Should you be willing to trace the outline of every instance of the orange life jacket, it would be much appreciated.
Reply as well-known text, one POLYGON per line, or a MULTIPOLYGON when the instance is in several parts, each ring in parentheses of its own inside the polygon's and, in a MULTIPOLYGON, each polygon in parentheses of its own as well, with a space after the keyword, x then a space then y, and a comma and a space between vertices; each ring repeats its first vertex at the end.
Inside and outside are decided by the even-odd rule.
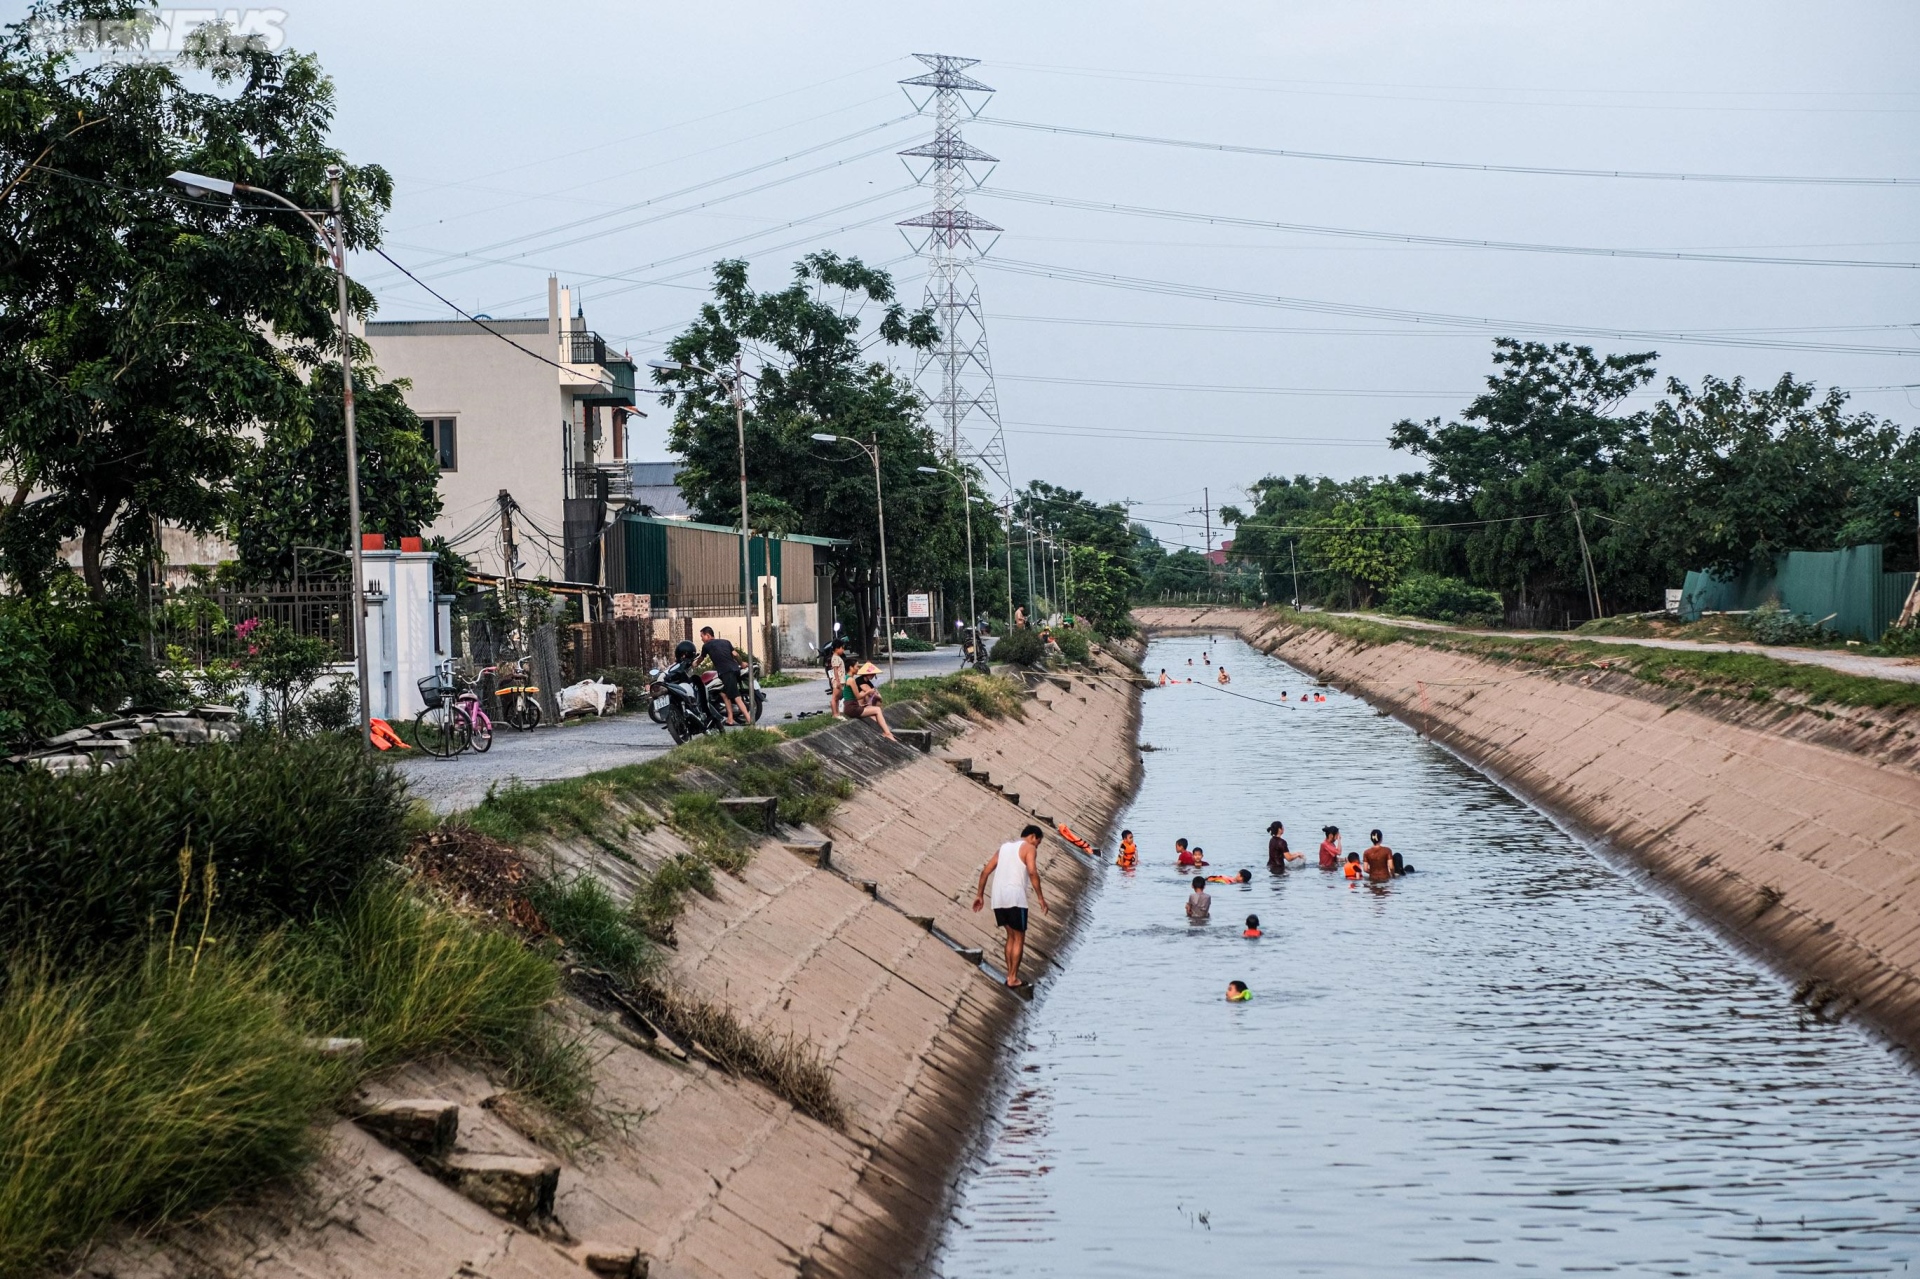
POLYGON ((1096 850, 1088 843, 1071 831, 1067 825, 1063 823, 1057 826, 1058 834, 1068 842, 1089 854, 1096 854, 1096 850))

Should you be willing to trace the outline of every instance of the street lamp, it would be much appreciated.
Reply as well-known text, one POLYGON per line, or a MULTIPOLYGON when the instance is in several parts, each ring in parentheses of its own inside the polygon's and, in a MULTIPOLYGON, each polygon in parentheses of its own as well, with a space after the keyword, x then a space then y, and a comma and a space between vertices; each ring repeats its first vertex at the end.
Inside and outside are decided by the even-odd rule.
POLYGON ((182 171, 174 171, 167 179, 193 196, 253 194, 273 201, 299 214, 325 245, 329 243, 337 282, 337 325, 339 329, 350 531, 349 535, 353 577, 352 588, 354 607, 359 620, 355 641, 359 712, 363 749, 373 750, 368 674, 365 591, 349 313, 348 282, 345 267, 343 192, 344 169, 338 165, 327 165, 333 228, 332 236, 308 211, 276 192, 248 184, 182 171))
POLYGON ((922 473, 933 474, 946 474, 959 480, 963 492, 968 566, 969 607, 968 630, 972 642, 974 665, 982 664, 982 655, 978 632, 978 614, 975 598, 973 541, 971 531, 971 505, 974 500, 964 467, 949 471, 939 467, 919 466, 917 470, 922 473))
POLYGON ((728 390, 735 413, 739 482, 741 506, 740 536, 743 625, 746 641, 748 682, 747 689, 747 723, 754 722, 755 692, 753 626, 753 599, 758 590, 750 572, 750 542, 746 462, 744 444, 744 401, 740 381, 745 375, 736 356, 736 365, 731 381, 714 371, 690 362, 670 360, 649 360, 648 367, 665 372, 693 371, 707 376, 728 390))
POLYGON ((895 680, 895 660, 892 629, 890 587, 888 579, 883 502, 881 488, 880 453, 877 444, 877 436, 872 444, 853 438, 830 433, 812 433, 811 438, 821 442, 842 442, 854 444, 869 456, 874 470, 882 581, 883 608, 887 645, 889 685, 895 680))

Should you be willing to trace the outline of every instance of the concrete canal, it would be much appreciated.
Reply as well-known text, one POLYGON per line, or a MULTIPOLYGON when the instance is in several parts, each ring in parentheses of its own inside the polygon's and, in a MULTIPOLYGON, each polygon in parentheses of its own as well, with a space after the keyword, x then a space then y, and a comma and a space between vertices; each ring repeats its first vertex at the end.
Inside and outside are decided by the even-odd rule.
POLYGON ((1855 1029, 1808 1019, 1784 985, 1515 797, 1360 701, 1326 689, 1326 702, 1299 704, 1307 677, 1225 635, 1156 640, 1144 665, 1195 683, 1147 692, 1140 740, 1155 747, 1128 817, 1143 852, 1138 872, 1106 871, 1071 954, 1025 1022, 979 1152, 963 1179, 933 1267, 945 1277, 1242 1274, 1430 1275, 1455 1269, 1676 1275, 1902 1273, 1920 1252, 1920 1096, 1907 1061, 1855 1029), (1357 851, 1376 825, 1417 872, 1378 889, 1317 870, 1312 854, 1328 823, 1357 851), (1212 873, 1253 869, 1250 887, 1213 886, 1212 924, 1190 928, 1172 842, 1181 835, 1206 848, 1212 873), (1265 870, 1265 827, 1277 817, 1306 863, 1282 877, 1265 870), (1223 1000, 1232 979, 1252 986, 1251 1003, 1223 1000), (1263 938, 1241 938, 1246 914, 1260 915, 1263 938), (1234 678, 1226 691, 1213 682, 1222 660, 1234 678))

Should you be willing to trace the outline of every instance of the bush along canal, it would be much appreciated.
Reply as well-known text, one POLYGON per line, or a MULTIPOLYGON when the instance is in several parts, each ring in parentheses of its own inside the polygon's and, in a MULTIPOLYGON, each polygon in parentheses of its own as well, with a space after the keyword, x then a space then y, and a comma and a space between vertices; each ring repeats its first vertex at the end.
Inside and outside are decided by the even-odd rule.
POLYGON ((1856 1028, 1814 1020, 1787 987, 1506 791, 1398 723, 1225 635, 1156 640, 1143 665, 1194 681, 1144 694, 1145 781, 1126 819, 1142 850, 1137 872, 1105 871, 1071 955, 1037 1002, 1009 1062, 977 1155, 960 1183, 933 1269, 943 1276, 1245 1274, 1435 1275, 1453 1269, 1674 1275, 1903 1273, 1920 1253, 1920 1099, 1908 1061, 1856 1028), (1328 824, 1357 852, 1375 826, 1417 871, 1378 888, 1317 869, 1316 849, 1328 824), (1176 837, 1204 847, 1213 874, 1253 870, 1250 886, 1211 885, 1211 923, 1192 927, 1182 917, 1190 875, 1174 866, 1176 837), (1277 819, 1304 860, 1282 877, 1266 871, 1266 825, 1277 819), (1226 1002, 1231 980, 1250 985, 1251 1001, 1226 1002), (1242 937, 1247 914, 1259 914, 1263 937, 1242 937))

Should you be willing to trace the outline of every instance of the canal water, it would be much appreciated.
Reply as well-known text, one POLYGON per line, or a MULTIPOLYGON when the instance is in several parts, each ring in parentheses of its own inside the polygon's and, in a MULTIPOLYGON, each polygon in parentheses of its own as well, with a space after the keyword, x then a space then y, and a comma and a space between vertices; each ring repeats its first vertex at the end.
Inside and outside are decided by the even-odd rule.
POLYGON ((1783 986, 1513 796, 1359 700, 1325 689, 1325 703, 1297 703, 1309 679, 1234 639, 1158 640, 1145 665, 1195 682, 1144 695, 1145 782, 1126 819, 1143 851, 1138 872, 1104 871, 1074 946, 1028 1015, 981 1150, 965 1177, 933 1265, 940 1276, 1401 1275, 1529 1272, 1706 1275, 1902 1273, 1920 1254, 1920 1090, 1905 1061, 1855 1029, 1808 1020, 1783 986), (1417 871, 1378 890, 1316 869, 1319 827, 1337 824, 1355 851, 1377 825, 1417 871), (1205 848, 1215 871, 1254 870, 1251 887, 1215 887, 1211 925, 1188 927, 1172 841, 1183 835, 1205 848), (1306 864, 1281 878, 1265 871, 1265 826, 1279 818, 1306 864), (1202 653, 1228 665, 1233 697, 1219 690, 1202 653), (1252 987, 1251 1003, 1224 1001, 1232 979, 1252 987), (1265 937, 1242 939, 1246 914, 1259 914, 1265 937))

